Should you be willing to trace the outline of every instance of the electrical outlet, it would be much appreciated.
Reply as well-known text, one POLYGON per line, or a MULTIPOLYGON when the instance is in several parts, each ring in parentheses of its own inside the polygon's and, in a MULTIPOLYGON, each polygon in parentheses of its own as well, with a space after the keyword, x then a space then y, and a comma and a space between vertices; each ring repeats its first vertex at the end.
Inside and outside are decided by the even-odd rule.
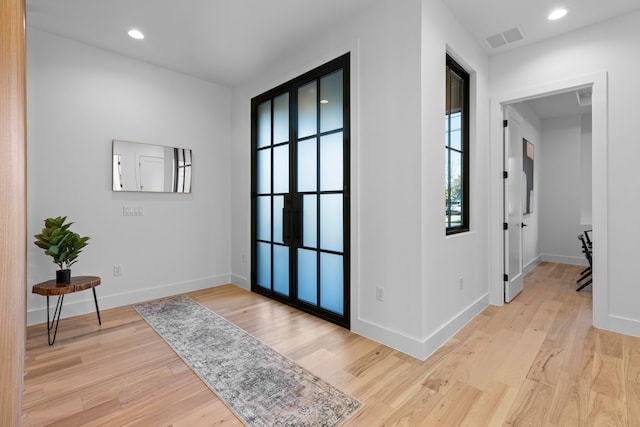
POLYGON ((382 287, 376 287, 376 299, 380 301, 383 301, 384 299, 384 291, 382 287))
POLYGON ((113 266, 113 275, 116 276, 121 276, 122 274, 122 265, 118 264, 113 266))
POLYGON ((459 279, 459 289, 462 290, 463 290, 464 284, 463 280, 464 282, 463 276, 460 276, 459 279))

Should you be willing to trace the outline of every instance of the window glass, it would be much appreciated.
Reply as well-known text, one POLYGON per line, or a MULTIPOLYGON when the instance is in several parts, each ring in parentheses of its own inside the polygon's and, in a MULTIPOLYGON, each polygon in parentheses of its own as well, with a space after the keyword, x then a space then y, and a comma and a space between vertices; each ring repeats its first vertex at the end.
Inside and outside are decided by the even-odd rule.
POLYGON ((317 134, 317 85, 316 80, 303 86, 298 89, 298 138, 303 138, 317 134))
POLYGON ((446 61, 446 69, 445 136, 445 216, 446 234, 453 234, 469 230, 469 187, 468 183, 469 173, 469 74, 447 54, 446 61))

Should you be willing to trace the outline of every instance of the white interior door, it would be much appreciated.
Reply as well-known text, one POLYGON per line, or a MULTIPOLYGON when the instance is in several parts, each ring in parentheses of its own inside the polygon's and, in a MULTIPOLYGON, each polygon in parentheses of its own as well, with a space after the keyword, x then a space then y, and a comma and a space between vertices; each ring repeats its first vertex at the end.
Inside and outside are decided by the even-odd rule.
POLYGON ((163 191, 164 181, 164 158, 144 155, 140 155, 138 159, 138 166, 139 170, 138 177, 138 190, 142 191, 159 192, 163 191))
POLYGON ((504 140, 504 169, 506 173, 504 181, 504 223, 506 224, 504 234, 504 294, 505 302, 510 302, 523 288, 523 263, 522 226, 523 222, 522 193, 522 140, 520 123, 511 114, 505 114, 504 140))

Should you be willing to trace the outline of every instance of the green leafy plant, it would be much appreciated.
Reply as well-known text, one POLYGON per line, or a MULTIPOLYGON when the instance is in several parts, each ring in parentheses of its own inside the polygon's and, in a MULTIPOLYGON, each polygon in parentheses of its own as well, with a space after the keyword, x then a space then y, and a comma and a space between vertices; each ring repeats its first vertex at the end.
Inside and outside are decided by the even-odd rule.
POLYGON ((76 233, 70 230, 72 223, 65 223, 67 216, 59 217, 53 218, 48 218, 44 220, 45 226, 40 234, 33 236, 36 238, 35 245, 43 249, 45 253, 53 258, 53 262, 58 265, 61 270, 70 268, 77 260, 79 255, 88 244, 89 237, 81 237, 76 233))

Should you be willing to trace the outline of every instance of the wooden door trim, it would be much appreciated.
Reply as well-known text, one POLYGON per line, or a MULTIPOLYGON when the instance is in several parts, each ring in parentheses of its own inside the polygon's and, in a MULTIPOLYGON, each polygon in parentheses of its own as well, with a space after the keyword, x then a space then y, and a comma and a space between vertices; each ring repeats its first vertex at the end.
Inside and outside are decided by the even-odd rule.
POLYGON ((22 397, 24 386, 24 365, 26 325, 26 98, 26 61, 25 0, 0 0, 0 26, 1 30, 0 45, 0 149, 3 163, 0 169, 0 228, 0 292, 2 298, 0 304, 0 376, 2 380, 0 396, 0 425, 20 425, 22 416, 22 397))

